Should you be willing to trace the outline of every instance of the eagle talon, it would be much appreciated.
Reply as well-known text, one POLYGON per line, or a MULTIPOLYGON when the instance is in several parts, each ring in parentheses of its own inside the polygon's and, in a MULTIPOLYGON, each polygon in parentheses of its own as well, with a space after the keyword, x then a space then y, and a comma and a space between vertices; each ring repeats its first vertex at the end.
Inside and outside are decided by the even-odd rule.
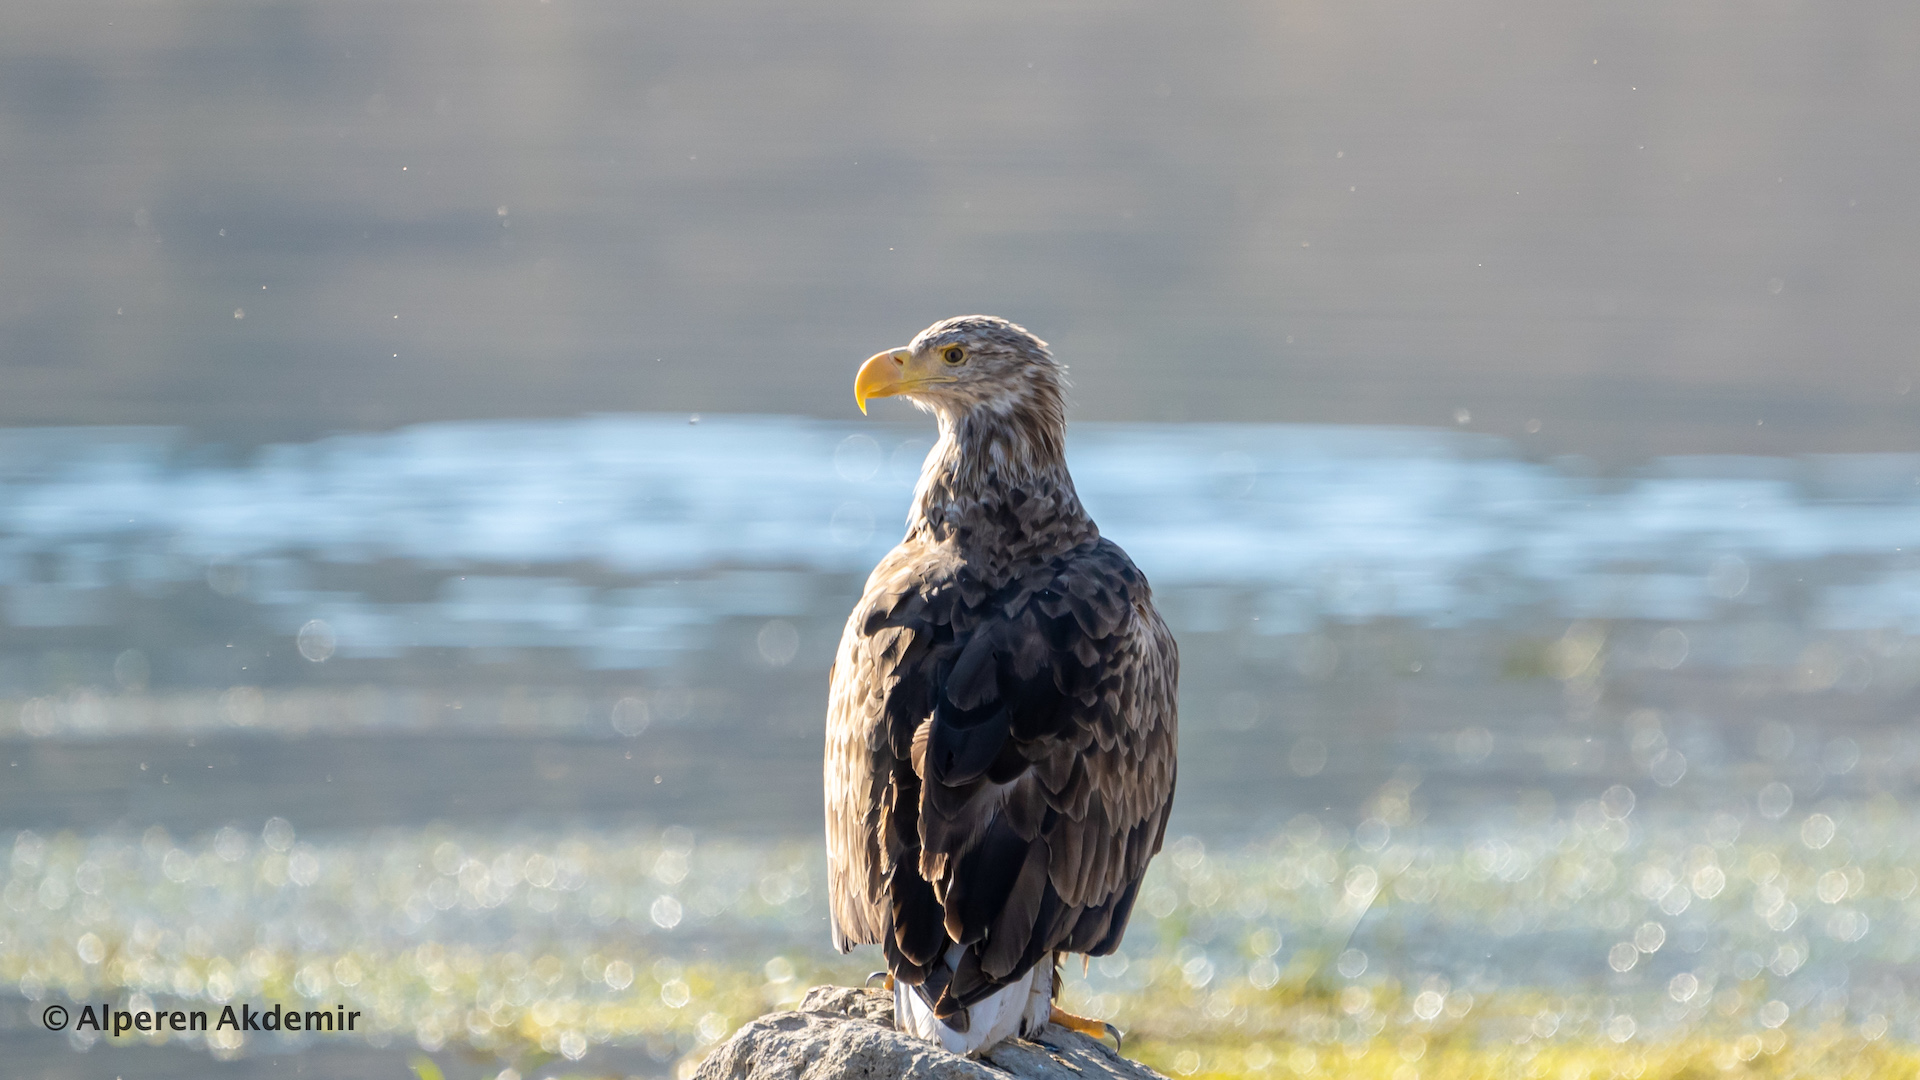
POLYGON ((864 986, 871 988, 876 979, 884 979, 883 988, 889 992, 894 989, 894 979, 890 971, 881 970, 870 973, 864 981, 864 986))
POLYGON ((1122 1032, 1111 1023, 1066 1012, 1056 1005, 1052 1007, 1049 1019, 1051 1023, 1085 1035, 1098 1041, 1105 1036, 1112 1036, 1117 1051, 1121 1051, 1123 1043, 1122 1032))

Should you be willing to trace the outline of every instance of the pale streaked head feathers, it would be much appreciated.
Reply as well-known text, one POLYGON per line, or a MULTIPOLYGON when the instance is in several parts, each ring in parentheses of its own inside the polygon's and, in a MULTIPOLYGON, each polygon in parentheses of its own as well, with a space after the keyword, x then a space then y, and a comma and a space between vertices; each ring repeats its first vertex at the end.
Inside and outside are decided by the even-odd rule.
POLYGON ((917 406, 955 422, 982 408, 1002 417, 1029 414, 1032 421, 1064 428, 1064 392, 1067 386, 1066 368, 1054 359, 1046 343, 1020 325, 996 316, 968 315, 939 320, 916 335, 906 350, 916 357, 931 360, 956 346, 965 352, 961 363, 939 365, 952 380, 906 394, 917 406))

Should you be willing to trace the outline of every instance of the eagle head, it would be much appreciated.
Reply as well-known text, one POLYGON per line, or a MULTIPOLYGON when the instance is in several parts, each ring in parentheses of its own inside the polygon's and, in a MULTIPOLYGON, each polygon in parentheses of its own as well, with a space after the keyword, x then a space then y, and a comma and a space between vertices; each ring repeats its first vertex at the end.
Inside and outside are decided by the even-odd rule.
POLYGON ((1065 368, 1054 360, 1045 342, 1017 324, 994 316, 970 315, 940 320, 922 331, 905 347, 881 351, 867 360, 856 377, 855 397, 863 413, 870 398, 901 396, 951 423, 984 410, 1001 417, 1022 416, 1064 420, 1065 368))

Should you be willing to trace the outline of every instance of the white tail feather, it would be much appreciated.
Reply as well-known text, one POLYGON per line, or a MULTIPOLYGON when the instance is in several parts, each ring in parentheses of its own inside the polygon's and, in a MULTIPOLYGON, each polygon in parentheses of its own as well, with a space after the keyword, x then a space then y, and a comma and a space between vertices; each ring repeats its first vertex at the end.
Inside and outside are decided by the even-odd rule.
MULTIPOLYGON (((914 987, 895 981, 895 1016, 897 1029, 940 1046, 952 1053, 969 1056, 979 1056, 1009 1038, 1033 1035, 1047 1024, 1051 1013, 1053 964, 1045 959, 1025 975, 968 1008, 968 1030, 960 1033, 939 1020, 914 987)), ((949 952, 948 963, 958 962, 958 946, 949 952)))

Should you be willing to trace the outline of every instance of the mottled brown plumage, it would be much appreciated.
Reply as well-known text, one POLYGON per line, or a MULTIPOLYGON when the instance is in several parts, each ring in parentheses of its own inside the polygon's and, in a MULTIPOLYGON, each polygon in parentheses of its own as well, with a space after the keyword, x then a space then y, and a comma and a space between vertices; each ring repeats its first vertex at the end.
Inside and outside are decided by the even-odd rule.
POLYGON ((1103 955, 1118 947, 1148 861, 1160 848, 1175 785, 1177 652, 1144 578, 1118 546, 1102 538, 1077 498, 1064 460, 1064 373, 1040 340, 1006 320, 972 316, 938 322, 901 349, 872 358, 857 382, 860 397, 900 393, 937 416, 941 433, 922 470, 904 540, 877 565, 846 625, 831 678, 825 770, 831 913, 836 946, 881 942, 895 979, 918 988, 944 1025, 966 1031, 967 1008, 1064 951, 1103 955))

